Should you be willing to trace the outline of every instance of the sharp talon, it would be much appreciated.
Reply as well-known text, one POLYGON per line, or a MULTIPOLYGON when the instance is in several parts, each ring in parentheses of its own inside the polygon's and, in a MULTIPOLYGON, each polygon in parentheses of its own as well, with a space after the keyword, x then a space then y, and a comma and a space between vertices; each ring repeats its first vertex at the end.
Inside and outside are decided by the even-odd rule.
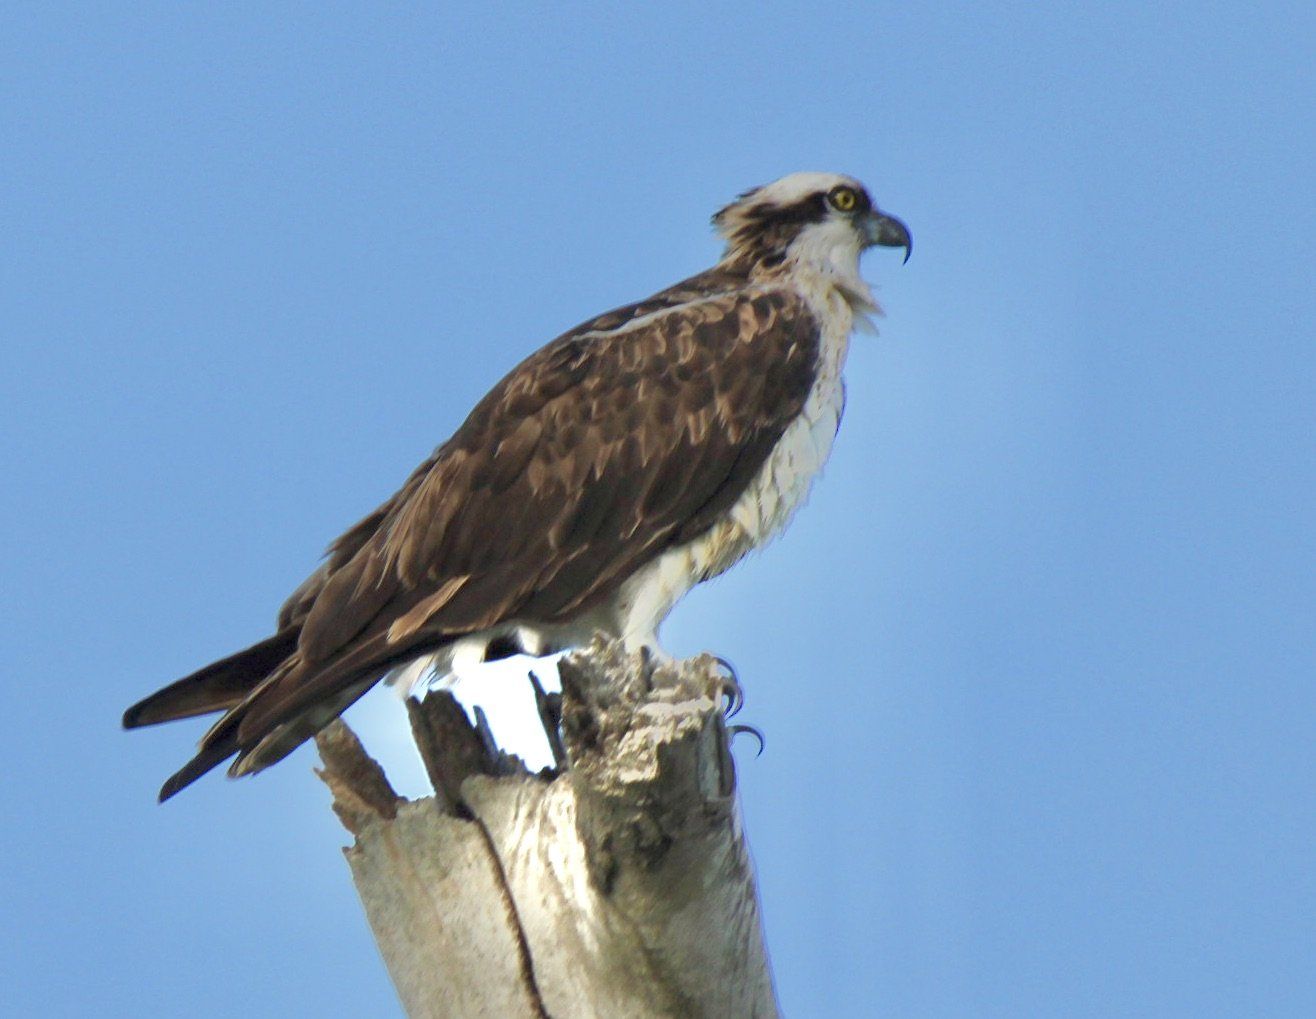
POLYGON ((737 724, 728 728, 729 737, 733 739, 737 735, 742 733, 752 735, 758 743, 759 747, 756 754, 756 758, 762 755, 766 746, 765 738, 761 731, 755 727, 743 724, 737 724))
POLYGON ((724 713, 726 717, 731 718, 744 707, 744 697, 735 668, 726 658, 714 655, 714 661, 727 673, 722 678, 722 692, 726 702, 724 713))

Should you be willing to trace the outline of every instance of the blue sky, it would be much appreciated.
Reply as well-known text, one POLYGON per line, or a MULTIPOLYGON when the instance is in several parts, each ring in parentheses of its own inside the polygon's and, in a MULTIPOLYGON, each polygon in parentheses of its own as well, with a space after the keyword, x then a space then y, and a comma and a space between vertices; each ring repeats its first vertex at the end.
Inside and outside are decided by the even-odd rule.
MULTIPOLYGON (((116 725, 126 703, 269 630, 274 609, 337 533, 386 496, 506 368, 569 325, 703 268, 718 254, 706 217, 735 192, 799 168, 853 172, 914 231, 915 257, 867 256, 889 317, 851 352, 848 411, 827 475, 784 540, 682 604, 664 631, 672 651, 715 650, 737 662, 767 753, 739 745, 741 786, 782 1004, 791 1016, 1316 1015, 1316 740, 1314 344, 1316 18, 1306 4, 990 4, 673 5, 588 12, 524 5, 458 13, 309 6, 41 5, 0 22, 0 469, 4 867, 0 867, 0 981, 14 1014, 136 1016, 392 1015, 397 1009, 338 850, 344 841, 306 750, 254 781, 207 780, 161 809, 153 793, 201 733, 194 723, 126 735, 116 725)), ((382 700, 361 709, 377 745, 389 743, 382 700)))

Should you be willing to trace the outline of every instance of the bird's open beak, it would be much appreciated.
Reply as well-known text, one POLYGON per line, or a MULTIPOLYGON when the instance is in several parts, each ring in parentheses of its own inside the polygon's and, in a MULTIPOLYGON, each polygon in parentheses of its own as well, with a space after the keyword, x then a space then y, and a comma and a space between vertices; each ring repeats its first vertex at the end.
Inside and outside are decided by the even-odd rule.
POLYGON ((907 263, 912 252, 912 238, 906 225, 898 218, 875 209, 867 215, 865 223, 867 239, 870 245, 904 248, 905 253, 903 261, 907 263))

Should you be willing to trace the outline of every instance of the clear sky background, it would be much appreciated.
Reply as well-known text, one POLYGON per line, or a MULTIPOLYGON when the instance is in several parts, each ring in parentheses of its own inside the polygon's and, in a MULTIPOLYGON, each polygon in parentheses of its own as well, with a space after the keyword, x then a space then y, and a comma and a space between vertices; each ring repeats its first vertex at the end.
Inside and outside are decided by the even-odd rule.
MULTIPOLYGON (((153 802, 160 781, 189 755, 202 723, 122 734, 120 710, 156 687, 268 632, 275 608, 338 532, 388 495, 505 369, 568 326, 704 268, 719 254, 706 217, 739 190, 801 168, 851 172, 913 228, 914 259, 874 251, 864 263, 889 315, 850 355, 849 408, 828 472, 785 540, 683 603, 664 632, 675 653, 712 649, 736 661, 768 752, 736 747, 780 998, 789 1016, 1308 1016, 1316 1014, 1316 558, 1315 17, 1308 3, 987 4, 672 4, 563 15, 561 4, 459 13, 321 5, 10 5, 0 21, 0 515, 2 526, 0 1011, 39 1016, 389 1016, 398 1010, 338 849, 345 841, 305 750, 255 781, 206 780, 163 808, 153 802)), ((373 749, 395 753, 387 691, 359 709, 373 749)))

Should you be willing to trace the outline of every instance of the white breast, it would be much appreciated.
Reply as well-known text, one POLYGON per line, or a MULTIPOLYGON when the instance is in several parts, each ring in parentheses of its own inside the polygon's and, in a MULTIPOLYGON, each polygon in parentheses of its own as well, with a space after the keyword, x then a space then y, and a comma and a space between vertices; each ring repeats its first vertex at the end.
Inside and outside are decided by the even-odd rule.
POLYGON ((656 630, 676 602, 693 586, 726 570, 751 550, 761 547, 782 531, 804 500, 830 454, 843 409, 845 395, 842 372, 856 315, 847 300, 834 288, 820 279, 815 286, 799 287, 821 325, 818 371, 799 416, 789 425, 762 468, 723 520, 692 542, 664 553, 624 584, 613 607, 618 633, 629 647, 656 646, 656 630))
MULTIPOLYGON (((764 465, 721 521, 691 542, 660 555, 623 584, 614 600, 568 622, 551 626, 518 620, 498 627, 497 634, 516 633, 520 645, 532 654, 586 643, 599 631, 621 639, 632 650, 644 645, 661 653, 656 636, 658 627, 679 599, 698 583, 724 572, 749 552, 766 544, 783 530, 802 503, 829 456, 842 413, 845 395, 842 375, 850 334, 856 326, 872 328, 863 313, 876 309, 866 286, 855 277, 845 279, 843 288, 829 275, 802 273, 796 276, 796 290, 805 298, 821 327, 818 369, 800 414, 786 429, 764 465)), ((399 681, 405 691, 414 682, 429 676, 441 676, 482 660, 492 631, 472 634, 391 674, 388 681, 399 681)))

